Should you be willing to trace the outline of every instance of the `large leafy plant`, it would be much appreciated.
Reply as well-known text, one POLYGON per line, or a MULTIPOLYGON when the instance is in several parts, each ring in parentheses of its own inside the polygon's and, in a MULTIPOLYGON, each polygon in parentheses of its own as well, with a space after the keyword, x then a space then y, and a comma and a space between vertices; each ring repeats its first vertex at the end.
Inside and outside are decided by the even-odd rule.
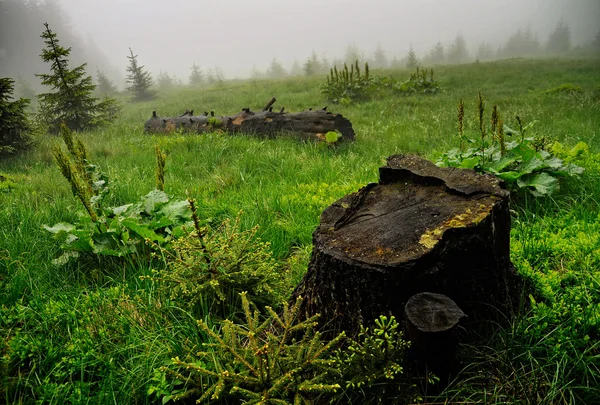
POLYGON ((133 254, 146 254, 150 252, 146 244, 146 240, 161 244, 184 234, 183 226, 191 221, 191 214, 187 200, 173 201, 163 190, 165 156, 157 148, 157 188, 141 198, 138 202, 114 207, 105 206, 104 201, 109 192, 108 178, 97 165, 90 163, 85 145, 64 125, 60 131, 67 147, 68 155, 59 145, 54 148, 54 155, 63 175, 70 183, 73 193, 80 200, 86 211, 80 214, 78 220, 74 224, 62 222, 51 227, 43 226, 46 230, 54 234, 62 243, 62 247, 65 252, 56 262, 60 264, 83 253, 96 257, 101 256, 121 257, 133 254))
POLYGON ((326 82, 321 89, 323 94, 329 99, 335 103, 348 104, 354 101, 361 101, 368 100, 385 92, 395 94, 432 94, 436 93, 441 89, 438 83, 434 78, 433 69, 430 70, 417 68, 415 72, 411 73, 407 80, 401 81, 390 77, 370 76, 369 67, 365 62, 364 73, 362 74, 357 60, 349 69, 345 63, 343 69, 338 70, 334 65, 327 77, 326 82))
POLYGON ((493 106, 489 128, 484 119, 484 104, 483 97, 479 94, 478 102, 479 138, 472 137, 465 133, 464 126, 464 104, 461 99, 457 111, 460 146, 443 153, 437 161, 438 166, 465 168, 493 174, 503 180, 509 189, 513 191, 527 191, 537 197, 554 194, 559 188, 559 177, 579 175, 583 172, 582 168, 570 163, 566 163, 549 151, 551 144, 546 136, 533 133, 532 129, 536 122, 525 125, 517 115, 516 119, 519 129, 513 129, 504 124, 499 115, 497 106, 493 106))

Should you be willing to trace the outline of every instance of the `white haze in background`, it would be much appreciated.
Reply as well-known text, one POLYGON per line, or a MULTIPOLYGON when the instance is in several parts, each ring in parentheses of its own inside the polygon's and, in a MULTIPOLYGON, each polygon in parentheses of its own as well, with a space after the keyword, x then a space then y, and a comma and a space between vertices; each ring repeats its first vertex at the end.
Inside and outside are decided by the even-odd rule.
POLYGON ((264 71, 274 57, 288 70, 295 59, 302 64, 314 50, 319 56, 326 55, 329 59, 342 58, 348 45, 354 44, 368 57, 380 43, 389 58, 405 56, 411 45, 420 57, 430 50, 438 40, 447 46, 458 34, 464 35, 471 52, 483 41, 488 42, 494 50, 519 28, 531 27, 543 44, 560 19, 570 26, 573 45, 589 42, 600 29, 600 0, 346 0, 307 0, 297 1, 273 0, 62 0, 63 8, 75 33, 104 54, 113 66, 124 74, 130 47, 139 55, 139 62, 156 75, 161 70, 187 81, 191 65, 196 62, 204 71, 219 65, 227 78, 248 77, 253 67, 264 71))

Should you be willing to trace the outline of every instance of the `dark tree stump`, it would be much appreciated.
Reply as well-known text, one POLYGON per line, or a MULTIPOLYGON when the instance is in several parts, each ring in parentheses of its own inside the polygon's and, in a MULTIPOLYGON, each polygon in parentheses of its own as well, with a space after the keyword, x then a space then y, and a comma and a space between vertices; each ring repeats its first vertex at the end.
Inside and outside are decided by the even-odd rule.
POLYGON ((500 318, 498 312, 510 318, 511 303, 516 293, 516 276, 509 257, 510 228, 509 193, 501 188, 496 177, 478 174, 471 170, 436 167, 433 163, 415 156, 394 155, 388 158, 388 164, 380 169, 380 182, 369 184, 356 193, 346 196, 332 204, 322 213, 320 225, 313 234, 313 252, 307 273, 294 292, 292 300, 299 295, 304 296, 304 315, 321 314, 321 323, 325 328, 342 329, 355 334, 361 324, 368 324, 382 314, 391 314, 402 320, 406 301, 416 293, 427 291, 446 295, 456 302, 472 320, 500 318))
POLYGON ((273 97, 261 111, 254 112, 247 108, 243 108, 241 112, 232 116, 215 116, 213 112, 205 112, 201 115, 193 115, 193 111, 186 111, 183 115, 176 117, 160 117, 154 111, 152 116, 144 125, 145 131, 149 133, 167 133, 179 130, 197 133, 202 133, 220 130, 230 133, 246 133, 264 137, 285 136, 285 135, 307 140, 324 140, 326 132, 333 131, 338 132, 341 141, 354 141, 355 135, 351 122, 340 114, 335 114, 327 111, 327 107, 319 110, 309 110, 293 113, 284 112, 283 107, 279 112, 274 112, 272 107, 276 100, 273 97))

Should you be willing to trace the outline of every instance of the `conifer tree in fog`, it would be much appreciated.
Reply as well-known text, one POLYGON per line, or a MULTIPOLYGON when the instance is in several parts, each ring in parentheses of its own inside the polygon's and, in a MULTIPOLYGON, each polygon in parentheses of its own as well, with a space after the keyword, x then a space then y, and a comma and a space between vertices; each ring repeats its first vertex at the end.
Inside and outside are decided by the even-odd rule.
POLYGON ((191 68, 191 72, 189 78, 189 85, 192 86, 200 86, 204 80, 204 76, 202 72, 199 67, 194 63, 191 68))
POLYGON ((129 65, 127 68, 127 76, 126 80, 129 85, 126 89, 131 92, 133 96, 133 101, 146 101, 154 99, 157 93, 152 89, 153 83, 152 76, 148 71, 144 69, 144 66, 139 64, 137 60, 138 56, 134 54, 131 48, 129 48, 130 52, 130 56, 126 56, 129 60, 129 65))
POLYGON ((97 94, 106 95, 113 95, 117 92, 117 88, 113 83, 101 70, 97 70, 96 79, 97 83, 96 92, 97 94))
POLYGON ((102 101, 92 95, 96 88, 92 81, 92 77, 85 72, 86 63, 70 70, 68 58, 72 49, 62 47, 55 33, 51 31, 47 23, 44 23, 45 30, 41 36, 44 40, 46 47, 42 52, 41 57, 43 61, 49 63, 51 73, 45 74, 37 74, 43 85, 51 88, 52 92, 38 94, 40 117, 47 125, 50 133, 58 133, 62 124, 73 130, 79 131, 96 127, 109 122, 113 120, 119 108, 115 100, 107 97, 102 101))

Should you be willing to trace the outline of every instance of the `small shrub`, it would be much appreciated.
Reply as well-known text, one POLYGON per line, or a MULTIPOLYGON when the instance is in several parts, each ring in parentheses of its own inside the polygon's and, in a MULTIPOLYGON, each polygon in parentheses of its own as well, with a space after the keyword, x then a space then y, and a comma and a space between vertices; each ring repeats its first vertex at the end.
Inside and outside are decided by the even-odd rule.
POLYGON ((439 85, 434 78, 433 69, 429 70, 416 68, 416 71, 410 75, 406 81, 399 81, 395 79, 376 76, 374 77, 370 76, 368 63, 365 63, 364 74, 362 74, 357 61, 350 68, 345 64, 343 69, 338 72, 337 67, 332 68, 327 78, 326 84, 322 88, 322 92, 327 98, 335 103, 349 104, 353 101, 364 101, 383 94, 387 92, 394 94, 432 94, 437 93, 440 89, 439 85))
MULTIPOLYGON (((246 294, 242 293, 241 298, 245 319, 243 324, 236 324, 228 320, 224 321, 220 332, 214 332, 204 321, 198 321, 198 325, 210 338, 213 343, 205 343, 206 350, 186 360, 173 357, 171 365, 161 368, 157 380, 164 383, 163 374, 173 378, 177 384, 185 387, 163 397, 163 404, 171 399, 178 400, 189 397, 196 398, 196 403, 208 403, 218 400, 242 401, 247 404, 271 404, 284 405, 313 403, 314 399, 323 395, 331 395, 342 387, 331 380, 338 373, 335 360, 328 356, 344 337, 343 333, 327 343, 323 341, 320 333, 315 330, 317 315, 302 321, 298 320, 301 298, 291 308, 285 303, 281 316, 267 306, 268 317, 262 320, 257 310, 252 311, 246 294)), ((153 387, 150 392, 164 392, 165 387, 153 387)))
POLYGON ((159 283, 159 290, 186 309, 198 309, 201 316, 208 315, 226 317, 242 309, 239 293, 246 291, 250 299, 261 306, 278 304, 289 292, 289 287, 286 281, 286 274, 276 263, 270 250, 270 244, 262 241, 256 237, 257 227, 244 231, 239 231, 240 214, 235 221, 225 220, 216 230, 201 226, 196 213, 195 201, 189 199, 195 230, 173 241, 166 248, 155 242, 153 246, 155 250, 166 262, 166 268, 162 270, 154 270, 150 278, 159 283))
POLYGON ((197 323, 213 342, 203 344, 209 349, 183 360, 178 357, 172 359, 172 363, 157 370, 150 392, 162 396, 164 402, 192 397, 199 403, 241 401, 252 404, 373 403, 404 403, 418 399, 414 388, 405 377, 401 366, 408 343, 404 341, 395 318, 380 317, 372 329, 363 328, 356 339, 347 338, 343 332, 328 341, 324 341, 322 335, 316 330, 318 315, 300 321, 299 311, 302 297, 291 307, 286 303, 281 314, 266 306, 266 316, 262 316, 257 310, 252 311, 246 293, 241 293, 241 299, 245 320, 240 324, 227 320, 217 332, 201 320, 197 323))
POLYGON ((479 94, 479 139, 464 134, 464 105, 461 100, 458 109, 458 130, 460 141, 460 146, 442 154, 437 162, 438 166, 466 168, 494 174, 505 182, 509 189, 516 191, 525 190, 537 197, 551 195, 559 189, 559 177, 580 175, 584 170, 580 167, 570 163, 566 163, 548 151, 551 144, 546 136, 536 134, 528 136, 536 122, 525 125, 517 115, 518 130, 512 129, 503 123, 499 116, 497 105, 493 107, 491 118, 491 128, 487 128, 484 119, 484 107, 483 98, 479 94), (507 136, 513 137, 511 141, 506 141, 507 136))
POLYGON ((373 403, 397 404, 418 399, 414 385, 409 383, 403 372, 404 354, 411 342, 404 341, 400 326, 393 317, 379 316, 372 328, 366 328, 361 325, 360 331, 356 339, 351 339, 348 345, 342 348, 338 348, 335 356, 338 367, 342 372, 343 386, 345 390, 344 398, 347 402, 364 404, 373 403))
POLYGON ((543 93, 548 94, 565 94, 570 95, 582 93, 582 90, 580 86, 576 86, 568 83, 565 83, 555 88, 547 90, 543 93))

